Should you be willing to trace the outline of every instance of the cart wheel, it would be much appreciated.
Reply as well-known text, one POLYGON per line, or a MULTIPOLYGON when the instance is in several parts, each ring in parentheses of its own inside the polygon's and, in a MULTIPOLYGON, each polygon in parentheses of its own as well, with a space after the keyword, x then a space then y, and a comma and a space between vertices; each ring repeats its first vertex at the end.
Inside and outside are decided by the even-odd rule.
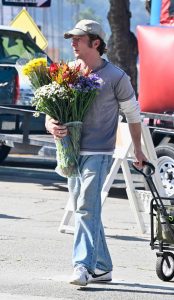
POLYGON ((170 197, 174 196, 174 145, 173 143, 169 143, 165 144, 165 143, 160 145, 155 148, 158 159, 157 163, 159 170, 162 182, 162 184, 168 197, 170 197))
POLYGON ((161 280, 166 281, 170 281, 174 276, 174 254, 170 252, 164 252, 163 256, 161 256, 157 257, 156 267, 156 271, 157 275, 161 280))

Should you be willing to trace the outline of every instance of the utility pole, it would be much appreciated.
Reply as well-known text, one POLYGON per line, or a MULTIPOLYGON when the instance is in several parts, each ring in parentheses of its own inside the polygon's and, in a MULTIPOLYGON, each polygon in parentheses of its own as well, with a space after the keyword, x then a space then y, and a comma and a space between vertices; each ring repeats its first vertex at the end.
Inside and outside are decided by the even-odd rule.
POLYGON ((53 16, 52 9, 50 9, 50 13, 51 27, 51 40, 52 44, 51 42, 52 46, 52 58, 54 62, 55 60, 55 50, 54 35, 54 25, 53 24, 54 20, 53 16))
POLYGON ((42 32, 47 39, 48 36, 48 13, 47 8, 42 8, 42 32))
POLYGON ((58 40, 58 48, 61 58, 62 60, 63 58, 63 49, 64 45, 63 38, 63 23, 64 15, 63 4, 63 0, 58 0, 57 3, 57 16, 58 16, 57 20, 57 24, 58 40))
POLYGON ((1 25, 5 24, 4 23, 4 19, 3 10, 3 6, 1 1, 0 5, 1 15, 1 25))
POLYGON ((15 7, 11 6, 11 20, 13 20, 14 16, 14 8, 15 7))

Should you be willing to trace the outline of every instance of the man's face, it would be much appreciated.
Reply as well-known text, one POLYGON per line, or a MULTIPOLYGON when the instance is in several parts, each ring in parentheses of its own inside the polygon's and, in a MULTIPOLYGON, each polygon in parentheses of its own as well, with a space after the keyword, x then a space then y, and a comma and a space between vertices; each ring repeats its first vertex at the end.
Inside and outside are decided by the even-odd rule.
POLYGON ((73 49, 75 57, 79 59, 84 59, 88 57, 90 54, 92 50, 93 52, 93 47, 90 47, 89 44, 89 37, 86 35, 82 35, 84 36, 76 35, 78 36, 73 36, 72 39, 71 45, 73 49))

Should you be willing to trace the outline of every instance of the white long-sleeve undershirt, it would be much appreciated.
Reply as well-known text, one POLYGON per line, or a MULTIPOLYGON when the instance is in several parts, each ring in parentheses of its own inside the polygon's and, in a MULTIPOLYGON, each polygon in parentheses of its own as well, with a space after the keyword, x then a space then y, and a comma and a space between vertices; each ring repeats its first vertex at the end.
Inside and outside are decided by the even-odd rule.
POLYGON ((138 101, 137 101, 135 96, 129 100, 125 101, 119 102, 120 108, 124 115, 125 115, 127 122, 128 123, 137 123, 141 122, 140 108, 139 105, 138 101))

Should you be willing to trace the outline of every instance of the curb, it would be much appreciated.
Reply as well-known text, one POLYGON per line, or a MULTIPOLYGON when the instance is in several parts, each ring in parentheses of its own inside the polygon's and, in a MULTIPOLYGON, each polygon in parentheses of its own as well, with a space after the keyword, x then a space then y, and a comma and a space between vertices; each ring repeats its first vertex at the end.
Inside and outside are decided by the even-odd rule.
POLYGON ((11 167, 5 166, 1 166, 0 169, 0 176, 13 176, 29 178, 45 179, 49 180, 60 181, 66 182, 66 178, 64 178, 59 175, 53 170, 41 170, 30 168, 11 167))

